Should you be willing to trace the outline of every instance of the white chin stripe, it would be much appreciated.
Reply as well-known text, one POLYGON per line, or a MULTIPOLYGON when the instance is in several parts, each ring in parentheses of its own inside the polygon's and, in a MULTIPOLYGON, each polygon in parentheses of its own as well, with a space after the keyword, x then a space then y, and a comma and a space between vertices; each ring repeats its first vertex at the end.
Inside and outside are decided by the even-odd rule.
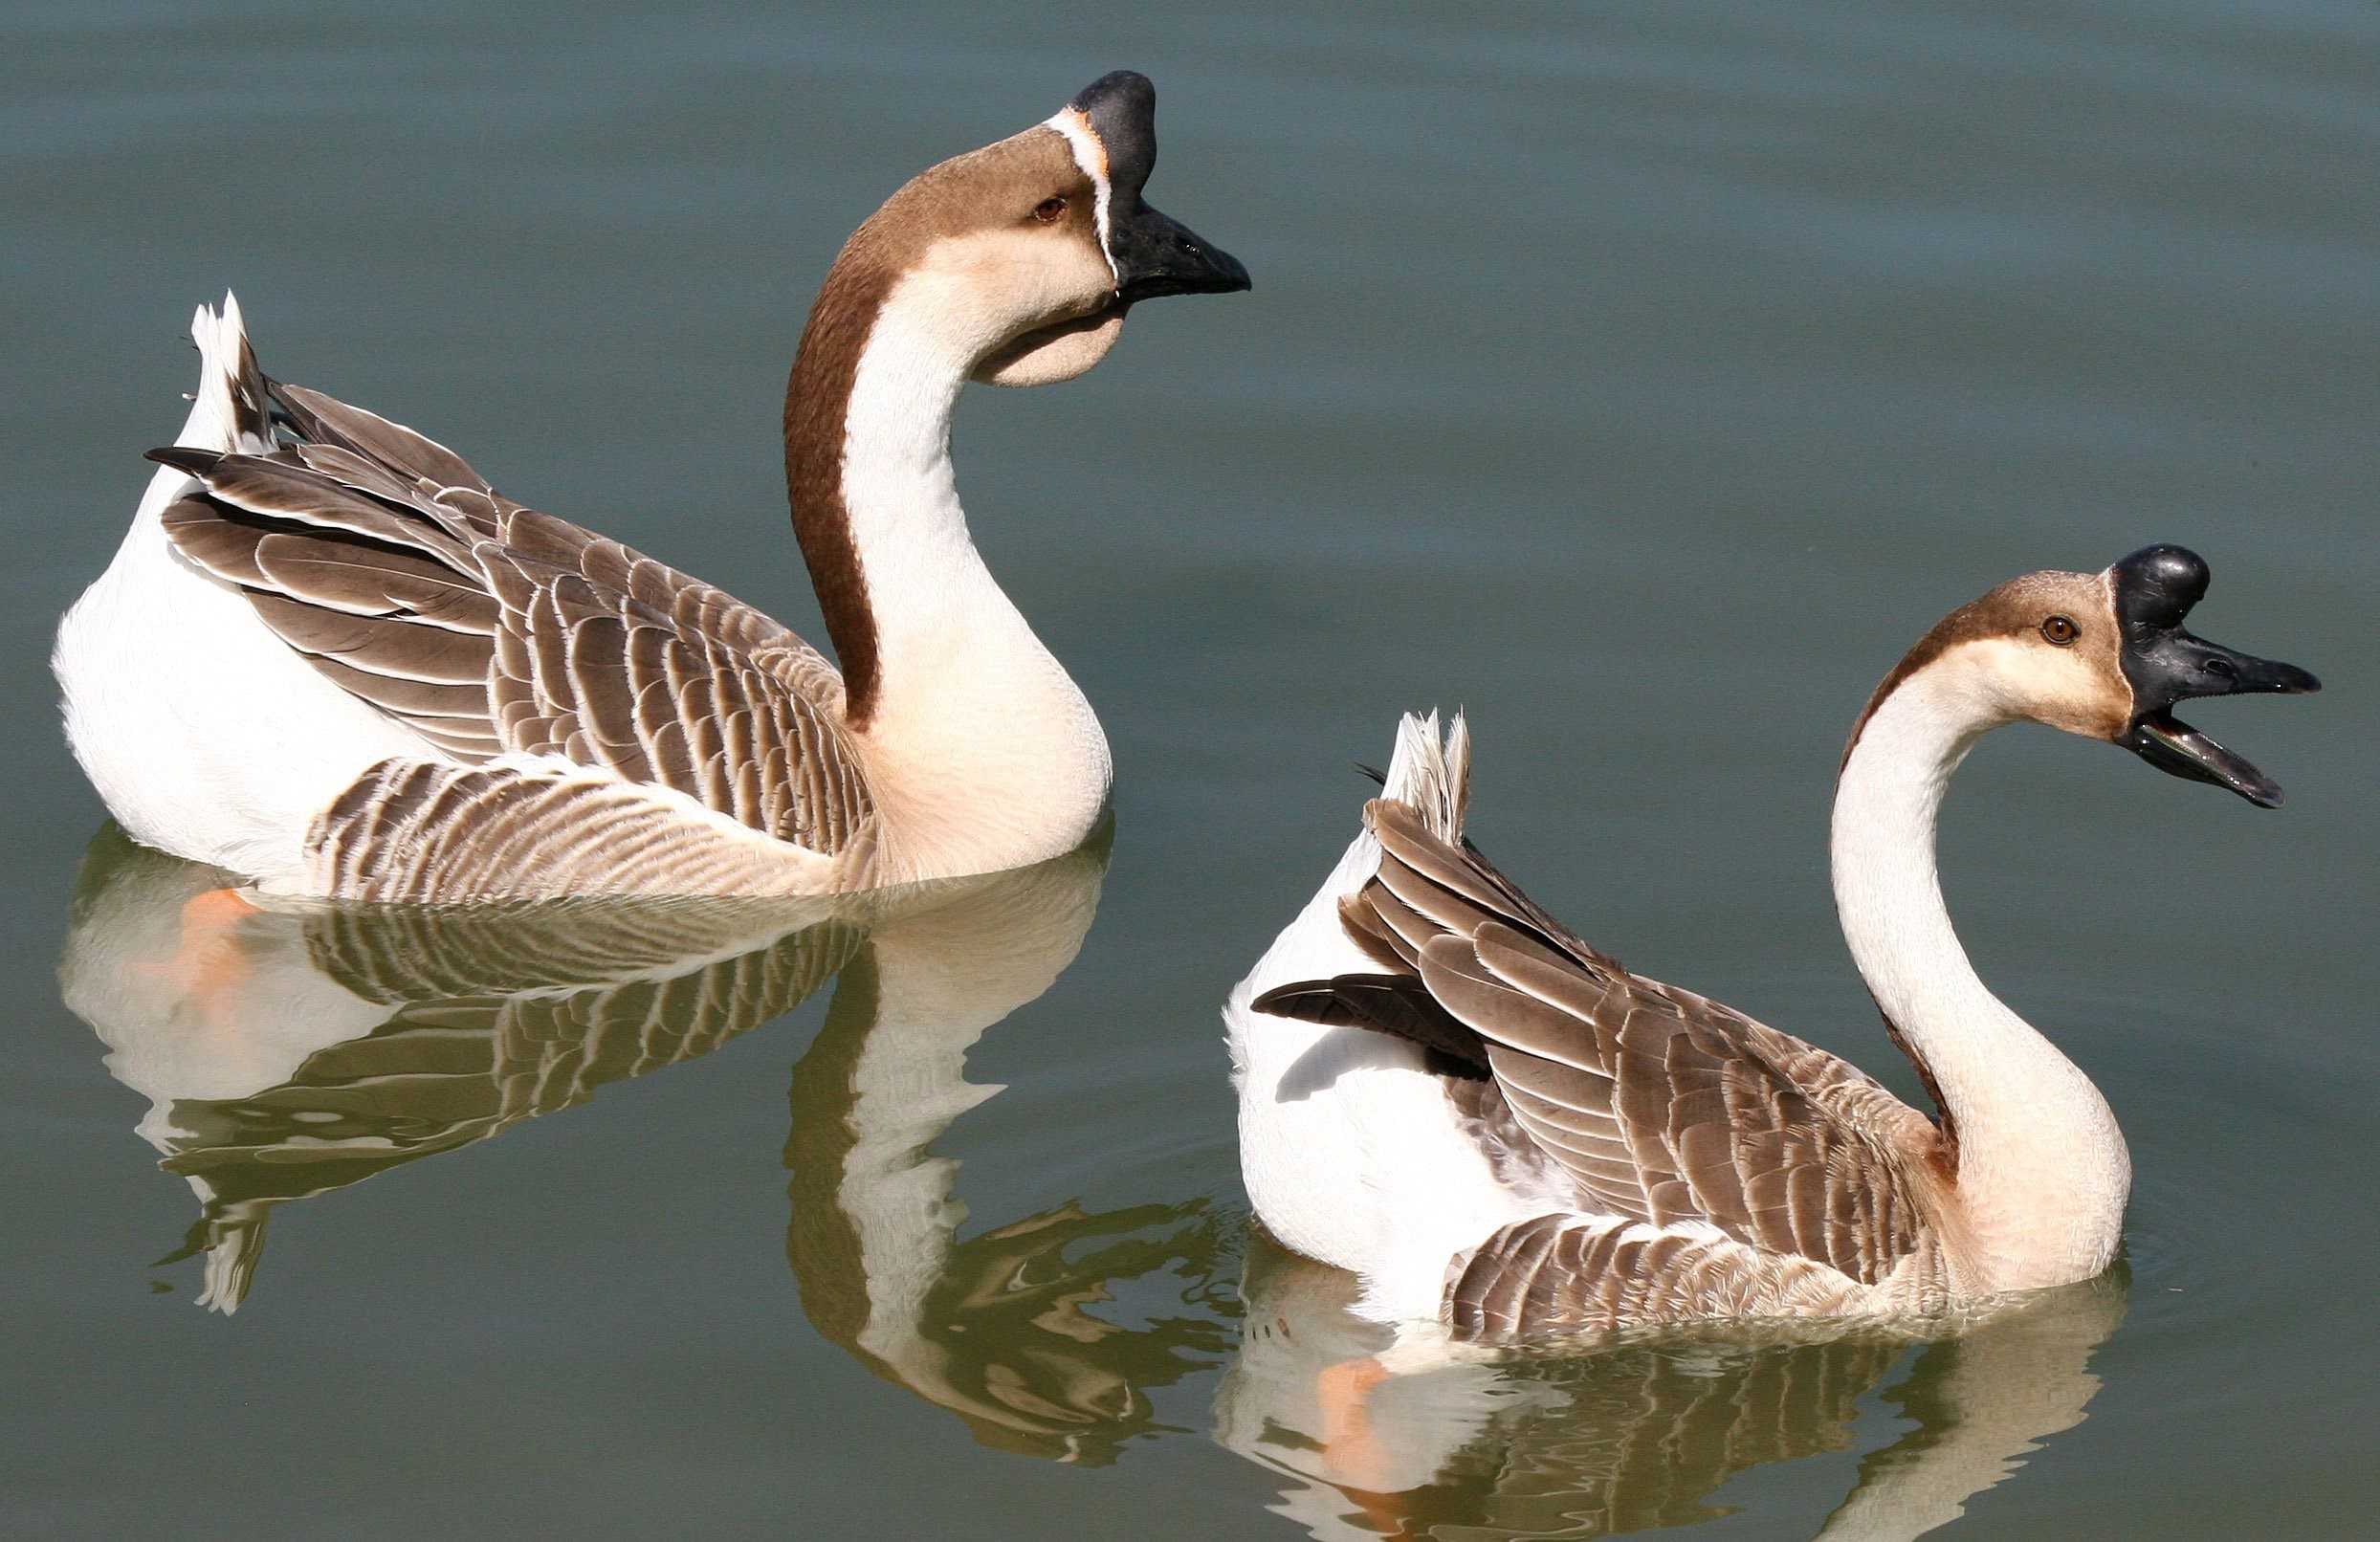
POLYGON ((1106 150, 1084 115, 1070 106, 1063 108, 1045 122, 1067 139, 1078 166, 1092 182, 1095 191, 1095 225, 1103 255, 1119 286, 1121 280, 1110 249, 1110 212, 1111 195, 1106 150))

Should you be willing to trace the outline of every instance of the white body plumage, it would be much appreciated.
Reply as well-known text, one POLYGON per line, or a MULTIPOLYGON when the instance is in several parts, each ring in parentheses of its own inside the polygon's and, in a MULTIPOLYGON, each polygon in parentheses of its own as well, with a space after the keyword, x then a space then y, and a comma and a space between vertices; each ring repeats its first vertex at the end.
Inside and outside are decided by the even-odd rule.
MULTIPOLYGON (((1224 1014, 1239 1102, 1243 1177, 1257 1214, 1281 1242, 1300 1253, 1355 1272, 1365 1281, 1360 1311, 1383 1321, 1429 1320, 1439 1313, 1449 1261, 1505 1225, 1550 1207, 1504 1184, 1413 1045, 1355 1026, 1331 1026, 1253 1011, 1249 1002, 1274 986, 1373 969, 1341 923, 1337 902, 1364 886, 1379 866, 1379 844, 1368 830, 1356 837, 1322 887, 1229 996, 1224 1014)), ((1450 828, 1458 819, 1468 740, 1460 716, 1452 723, 1449 757, 1435 716, 1404 718, 1387 775, 1385 796, 1413 804, 1450 828)))
MULTIPOLYGON (((334 685, 268 628, 244 597, 175 552, 160 522, 165 508, 196 485, 181 470, 159 468, 110 566, 67 613, 57 634, 52 665, 62 688, 65 728, 72 750, 120 824, 144 845, 261 878, 294 873, 308 823, 368 766, 386 757, 445 760, 428 740, 334 685)), ((263 452, 270 445, 237 427, 262 410, 233 399, 245 344, 237 301, 229 296, 220 314, 201 306, 191 331, 200 352, 200 386, 178 445, 226 452, 263 452)))

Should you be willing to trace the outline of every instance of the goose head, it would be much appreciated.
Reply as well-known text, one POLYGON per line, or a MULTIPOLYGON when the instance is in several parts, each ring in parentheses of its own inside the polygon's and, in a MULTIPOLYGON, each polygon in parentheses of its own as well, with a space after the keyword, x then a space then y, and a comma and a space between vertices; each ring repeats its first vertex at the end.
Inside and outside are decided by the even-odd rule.
POLYGON ((1042 124, 927 169, 900 189, 854 234, 836 265, 878 303, 897 304, 910 324, 951 351, 968 379, 1025 386, 1070 379, 1091 368, 1113 347, 1133 304, 1162 296, 1247 290, 1250 282, 1243 264, 1146 203, 1141 193, 1155 163, 1155 89, 1146 77, 1123 70, 1095 80, 1042 124))
POLYGON ((1873 698, 1861 725, 1899 686, 1920 672, 1951 688, 1982 726, 2024 719, 2123 746, 2168 774, 2223 786, 2262 807, 2280 806, 2282 789, 2249 761, 2171 715, 2181 700, 2238 694, 2304 694, 2320 689, 2315 675, 2295 666, 2250 655, 2194 636, 2181 623, 2207 590, 2211 569, 2200 556, 2175 544, 2156 544, 2132 553, 2097 574, 2047 571, 2014 579, 1947 616, 1896 668, 1873 698))

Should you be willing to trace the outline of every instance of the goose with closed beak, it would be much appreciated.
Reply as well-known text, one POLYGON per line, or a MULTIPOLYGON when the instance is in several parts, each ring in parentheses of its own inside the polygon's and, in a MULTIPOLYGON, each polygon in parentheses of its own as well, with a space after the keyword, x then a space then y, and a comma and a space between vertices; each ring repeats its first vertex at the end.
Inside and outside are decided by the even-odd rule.
POLYGON ((121 825, 140 842, 294 892, 372 900, 481 901, 585 893, 795 893, 847 891, 1021 867, 1073 849, 1094 826, 1110 785, 1110 751, 1088 701, 999 587, 972 543, 948 458, 951 411, 966 381, 1032 386, 1082 375, 1112 348, 1134 303, 1161 296, 1247 289, 1245 269, 1141 198, 1155 157, 1153 86, 1121 71, 1096 81, 1043 124, 924 171, 860 227, 831 267, 813 308, 787 387, 783 444, 794 524, 840 669, 760 611, 621 544, 503 497, 451 452, 404 427, 259 373, 235 304, 197 316, 201 388, 112 565, 64 618, 54 657, 72 747, 121 825))
POLYGON ((1360 1275, 1367 1315, 1440 1325, 1458 1341, 1727 1318, 1925 1315, 2096 1276, 2114 1260, 2129 1182, 2129 1158, 2107 1103, 2079 1068, 1983 986, 1953 933, 1935 876, 1935 819, 1948 780, 1982 733, 2024 719, 2126 746, 2158 768, 2277 806, 2281 789, 2247 761, 2171 715, 2187 697, 2317 690, 2309 672, 2203 642, 2181 625, 2209 582, 2200 558, 2166 544, 2143 549, 2097 574, 2036 572, 1952 611, 1891 671, 1860 717, 1840 767, 1833 812, 1833 882, 1844 935, 1895 1043, 1911 1058, 1939 1111, 1929 1119, 1848 1063, 1702 997, 1638 976, 1583 941, 1492 868, 1463 836, 1469 747, 1460 716, 1442 742, 1435 717, 1405 719, 1384 790, 1332 878, 1237 989, 1225 1012, 1240 1098, 1244 1175, 1258 1216, 1286 1245, 1360 1275))

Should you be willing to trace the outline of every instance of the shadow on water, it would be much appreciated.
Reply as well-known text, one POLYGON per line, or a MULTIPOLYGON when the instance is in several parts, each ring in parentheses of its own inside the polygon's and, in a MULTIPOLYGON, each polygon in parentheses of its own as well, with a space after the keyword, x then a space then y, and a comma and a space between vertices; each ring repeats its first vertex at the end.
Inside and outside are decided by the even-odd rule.
POLYGON ((448 911, 294 905, 253 911, 221 903, 222 872, 138 848, 108 827, 87 852, 59 973, 67 1001, 108 1046, 108 1069, 152 1104, 138 1130, 197 1194, 201 1213, 177 1259, 204 1255, 203 1305, 234 1311, 253 1289, 274 1210, 584 1103, 601 1088, 699 1057, 836 982, 823 1029, 791 1074, 786 1255, 815 1329, 873 1373, 953 1415, 986 1446, 1076 1465, 1108 1465, 1135 1442, 1170 1433, 1154 1395, 1218 1367, 1213 1439, 1280 1480, 1275 1510, 1317 1539, 1590 1537, 1685 1525, 1730 1513, 1718 1490, 1752 1469, 1854 1447, 1878 1400, 1906 1427, 1869 1455, 1822 1536, 1912 1537, 1950 1520, 2046 1438, 2080 1421, 2099 1383, 2086 1365, 2126 1311, 2120 1272, 1932 1342, 1879 1329, 1727 1328, 1642 1336, 1488 1362, 1418 1354, 1351 1312, 1351 1277, 1286 1253, 1209 1200, 1092 1212, 1073 1202, 966 1235, 958 1163, 928 1149, 955 1118, 1000 1090, 965 1080, 965 1056, 985 1031, 1044 993, 1074 958, 1097 907, 1107 841, 1029 870, 866 896, 799 902, 611 901, 448 911))

